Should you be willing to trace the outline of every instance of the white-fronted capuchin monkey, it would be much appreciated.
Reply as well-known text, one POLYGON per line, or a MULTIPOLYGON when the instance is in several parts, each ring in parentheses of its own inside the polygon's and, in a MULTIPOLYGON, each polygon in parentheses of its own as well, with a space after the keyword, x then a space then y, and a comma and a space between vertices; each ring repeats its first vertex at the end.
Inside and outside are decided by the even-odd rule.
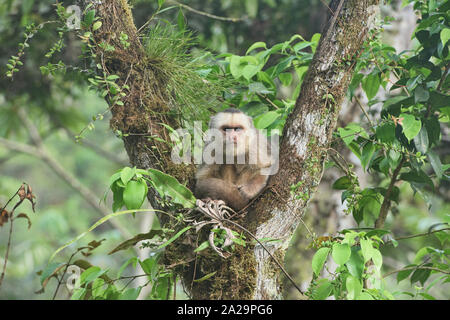
POLYGON ((195 194, 197 198, 204 199, 223 200, 230 207, 237 211, 243 208, 255 197, 260 193, 267 183, 269 175, 273 173, 271 169, 274 160, 267 137, 254 127, 252 119, 236 108, 231 108, 212 116, 209 125, 209 141, 206 142, 203 154, 203 163, 199 168, 196 175, 196 181, 195 194))

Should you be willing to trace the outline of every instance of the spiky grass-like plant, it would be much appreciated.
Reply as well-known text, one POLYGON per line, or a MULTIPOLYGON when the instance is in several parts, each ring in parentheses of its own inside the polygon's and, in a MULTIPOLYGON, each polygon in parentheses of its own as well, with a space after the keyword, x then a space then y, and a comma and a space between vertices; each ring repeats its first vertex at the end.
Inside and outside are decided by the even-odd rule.
POLYGON ((212 67, 201 63, 201 59, 193 57, 190 50, 195 46, 195 38, 192 33, 185 30, 181 30, 171 24, 159 21, 150 28, 144 43, 146 52, 156 76, 160 82, 165 84, 169 100, 170 106, 180 112, 184 119, 189 120, 198 120, 203 119, 209 114, 208 109, 215 109, 222 103, 217 99, 221 96, 227 85, 218 76, 212 77, 205 76, 205 70, 212 67))

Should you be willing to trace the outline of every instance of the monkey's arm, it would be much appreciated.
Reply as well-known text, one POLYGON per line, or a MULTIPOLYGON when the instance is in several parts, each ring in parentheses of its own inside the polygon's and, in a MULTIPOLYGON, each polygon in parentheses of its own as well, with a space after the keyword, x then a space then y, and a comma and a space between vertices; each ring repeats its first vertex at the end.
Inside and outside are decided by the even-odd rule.
POLYGON ((235 185, 229 183, 221 179, 215 178, 207 178, 205 179, 199 179, 196 184, 195 193, 196 197, 202 199, 206 198, 210 198, 215 200, 219 199, 225 201, 226 204, 236 210, 240 210, 248 203, 248 199, 241 194, 235 185))

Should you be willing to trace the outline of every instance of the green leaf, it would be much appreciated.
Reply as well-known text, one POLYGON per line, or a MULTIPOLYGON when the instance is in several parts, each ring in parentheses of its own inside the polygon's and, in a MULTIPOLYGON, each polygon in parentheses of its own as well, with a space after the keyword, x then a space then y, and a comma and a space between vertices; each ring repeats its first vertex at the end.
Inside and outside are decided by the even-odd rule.
POLYGON ((96 21, 93 25, 92 30, 95 31, 99 29, 102 25, 102 22, 100 21, 96 21))
POLYGON ((155 188, 161 196, 169 196, 172 202, 177 204, 181 204, 184 208, 193 208, 195 205, 196 199, 190 190, 178 182, 175 178, 160 171, 155 169, 148 169, 149 174, 155 188))
POLYGON ((372 258, 373 247, 372 246, 372 242, 371 240, 362 238, 360 241, 361 251, 364 258, 364 263, 368 261, 372 258))
POLYGON ((247 55, 252 51, 258 48, 262 48, 267 49, 266 43, 264 42, 256 42, 250 46, 246 52, 246 56, 247 55))
POLYGON ((362 87, 366 94, 368 99, 369 100, 373 99, 377 93, 379 89, 381 83, 379 74, 368 74, 362 81, 362 87))
POLYGON ((317 286, 313 289, 312 296, 313 300, 323 300, 327 298, 330 294, 333 288, 333 286, 331 282, 327 279, 321 279, 317 282, 317 286))
POLYGON ((315 253, 312 259, 312 269, 316 276, 319 276, 320 273, 326 260, 331 249, 331 248, 326 247, 322 247, 315 253))
POLYGON ((248 85, 249 90, 249 93, 256 93, 265 95, 266 94, 272 94, 273 92, 265 87, 263 83, 259 82, 253 82, 248 85))
POLYGON ((399 118, 403 118, 402 123, 402 130, 406 137, 409 141, 415 137, 420 131, 421 127, 421 122, 420 120, 416 120, 415 116, 408 114, 400 114, 399 118))
POLYGON ((129 167, 124 167, 121 171, 120 176, 123 183, 126 186, 129 181, 134 177, 135 173, 135 169, 133 169, 129 167))
POLYGON ((343 176, 338 179, 333 183, 332 188, 338 190, 345 190, 352 186, 351 181, 348 176, 343 176))
POLYGON ((363 168, 365 171, 375 151, 375 146, 372 142, 368 141, 364 146, 362 150, 361 157, 361 163, 363 167, 363 168))
POLYGON ((376 136, 379 141, 383 143, 393 143, 395 139, 395 127, 394 123, 390 122, 381 125, 376 128, 376 136))
POLYGON ((90 26, 93 22, 95 18, 95 13, 96 13, 94 9, 92 10, 90 10, 86 13, 83 21, 86 26, 90 26))
POLYGON ((86 293, 86 288, 79 288, 75 290, 74 291, 70 299, 73 300, 82 300, 86 293))
POLYGON ((180 5, 179 11, 177 17, 178 30, 179 29, 181 31, 186 29, 186 23, 184 15, 180 5))
POLYGON ((374 264, 377 269, 380 270, 382 266, 382 262, 383 262, 382 256, 379 250, 374 248, 372 250, 372 257, 371 257, 374 264))
POLYGON ((143 287, 139 287, 137 288, 129 288, 122 293, 119 297, 119 300, 136 300, 138 297, 142 288, 143 287))
POLYGON ((260 69, 260 67, 255 65, 249 64, 242 69, 242 75, 243 75, 245 79, 250 80, 253 76, 257 74, 260 69))
POLYGON ((209 273, 202 277, 198 279, 192 280, 195 282, 201 282, 206 280, 210 278, 216 274, 218 272, 216 271, 209 273))
POLYGON ((92 266, 83 272, 80 277, 80 285, 87 284, 93 281, 108 271, 106 269, 101 271, 101 268, 96 266, 92 266))
POLYGON ((414 270, 415 269, 407 269, 407 268, 415 266, 416 265, 407 265, 405 268, 405 270, 403 270, 397 273, 397 283, 398 283, 405 279, 409 277, 410 275, 414 270))
POLYGON ((355 247, 351 247, 351 254, 350 258, 346 263, 347 268, 350 274, 355 277, 359 279, 363 278, 362 277, 365 265, 364 261, 360 254, 361 251, 355 247))
POLYGON ((425 102, 429 99, 430 95, 428 91, 422 86, 417 86, 414 92, 414 99, 415 103, 421 102, 425 102))
POLYGON ((426 154, 428 150, 429 145, 429 141, 427 131, 425 127, 422 127, 420 130, 418 135, 414 137, 414 143, 418 151, 419 151, 423 154, 426 154))
POLYGON ((291 83, 293 78, 291 73, 287 72, 286 73, 282 73, 278 76, 281 82, 284 86, 289 86, 291 83))
POLYGON ((448 41, 450 38, 450 28, 446 28, 442 30, 440 34, 440 38, 443 45, 445 46, 445 45, 448 41))
POLYGON ((157 248, 159 250, 165 247, 180 237, 183 233, 192 228, 192 226, 188 226, 184 228, 183 228, 167 241, 161 245, 157 248))
POLYGON ((351 275, 349 275, 346 280, 347 298, 349 300, 354 300, 358 298, 362 290, 363 286, 361 281, 355 277, 351 275))
POLYGON ((123 192, 123 201, 127 209, 131 210, 134 209, 139 209, 144 201, 147 194, 148 189, 145 181, 141 180, 142 181, 129 181, 126 186, 123 192))
POLYGON ((239 79, 242 75, 243 68, 241 65, 241 57, 236 55, 232 55, 230 58, 230 71, 232 75, 235 79, 239 79))
POLYGON ((266 128, 272 124, 274 122, 281 116, 278 112, 274 111, 270 111, 268 112, 263 114, 259 116, 254 119, 254 124, 257 129, 262 129, 266 128))
MULTIPOLYGON (((420 282, 422 286, 423 286, 426 281, 429 277, 431 273, 431 270, 429 269, 419 269, 415 270, 410 279, 411 284, 413 284, 416 282, 420 282)), ((425 266, 430 266, 430 264, 426 264, 425 266)))
POLYGON ((58 263, 54 262, 56 263, 51 263, 47 265, 45 269, 43 270, 41 275, 40 278, 40 282, 44 287, 44 282, 47 280, 61 269, 62 267, 66 265, 66 263, 58 263))
POLYGON ((343 244, 335 243, 332 248, 332 255, 333 259, 338 265, 342 265, 346 263, 349 259, 351 255, 351 249, 349 245, 347 244, 343 244))
POLYGON ((157 260, 155 257, 152 257, 148 258, 143 261, 139 260, 139 263, 144 273, 152 277, 157 274, 156 273, 158 268, 157 260))
POLYGON ((443 175, 444 171, 439 157, 434 151, 430 150, 427 155, 431 165, 438 178, 441 179, 443 175))

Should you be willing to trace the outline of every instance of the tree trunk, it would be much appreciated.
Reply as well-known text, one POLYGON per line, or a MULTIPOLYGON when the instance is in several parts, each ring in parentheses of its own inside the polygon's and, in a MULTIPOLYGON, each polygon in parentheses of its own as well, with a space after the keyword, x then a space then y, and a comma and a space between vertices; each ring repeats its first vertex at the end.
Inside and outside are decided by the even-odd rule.
MULTIPOLYGON (((286 123, 280 148, 279 171, 269 181, 270 186, 260 199, 250 208, 248 214, 238 222, 260 239, 268 237, 282 240, 268 243, 265 245, 277 259, 282 262, 290 240, 301 219, 309 200, 317 188, 323 174, 323 165, 336 123, 337 117, 363 43, 368 38, 368 32, 379 0, 333 0, 330 5, 331 13, 303 84, 295 108, 286 123), (293 185, 299 186, 291 191, 293 185)), ((144 135, 155 135, 167 138, 159 122, 168 122, 161 115, 168 109, 162 83, 152 73, 151 62, 146 59, 126 0, 110 0, 96 5, 97 13, 101 18, 102 26, 94 35, 97 42, 107 41, 117 49, 105 56, 99 49, 98 57, 102 57, 107 70, 120 76, 121 81, 131 87, 122 106, 112 106, 112 129, 131 134, 124 141, 131 163, 141 168, 159 168, 174 176, 180 181, 192 187, 193 167, 189 166, 180 167, 170 162, 170 154, 164 145, 156 145, 160 153, 154 154, 152 146, 157 143, 153 138, 150 142, 144 135), (120 32, 128 33, 130 45, 129 49, 121 49, 120 32)), ((189 270, 184 269, 184 283, 191 285, 193 299, 281 299, 280 270, 262 246, 238 247, 230 258, 224 259, 217 256, 199 257, 189 270), (215 272, 214 276, 205 281, 192 283, 192 268, 196 269, 197 275, 215 272)), ((153 205, 157 205, 153 195, 148 197, 153 205)))

